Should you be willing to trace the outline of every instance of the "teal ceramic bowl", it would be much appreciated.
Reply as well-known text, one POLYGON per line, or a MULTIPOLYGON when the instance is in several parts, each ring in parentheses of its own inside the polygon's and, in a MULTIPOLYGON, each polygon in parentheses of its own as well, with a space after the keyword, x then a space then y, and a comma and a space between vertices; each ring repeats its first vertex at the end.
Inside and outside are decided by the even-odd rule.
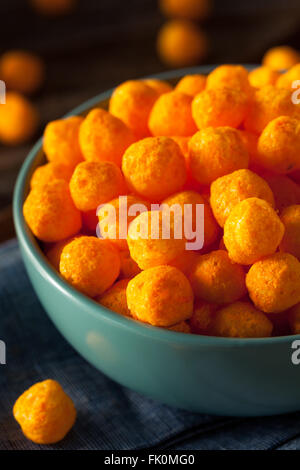
MULTIPOLYGON (((52 321, 67 340, 84 358, 113 380, 138 392, 172 406, 203 413, 238 416, 254 416, 278 414, 300 410, 300 366, 292 364, 293 342, 300 337, 292 336, 256 339, 244 339, 209 337, 179 333, 148 326, 114 313, 79 293, 62 280, 49 264, 25 223, 22 213, 22 205, 27 194, 32 171, 44 160, 41 139, 29 154, 21 170, 16 184, 14 198, 14 215, 16 230, 22 255, 27 271, 38 297, 52 321)), ((105 105, 110 95, 111 90, 93 98, 69 114, 83 114, 98 104, 105 105)), ((158 78, 175 80, 187 73, 207 73, 212 68, 201 67, 162 74, 158 78)))

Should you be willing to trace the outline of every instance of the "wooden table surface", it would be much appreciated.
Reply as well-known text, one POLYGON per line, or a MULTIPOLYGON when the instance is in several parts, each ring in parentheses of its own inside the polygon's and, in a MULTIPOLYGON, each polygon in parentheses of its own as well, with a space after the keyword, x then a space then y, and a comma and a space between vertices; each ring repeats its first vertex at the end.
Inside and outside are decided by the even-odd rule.
MULTIPOLYGON (((79 0, 76 10, 67 16, 55 18, 44 18, 32 11, 26 0, 1 0, 0 5, 1 26, 0 31, 0 53, 10 49, 20 48, 35 51, 43 57, 47 68, 47 78, 44 87, 33 99, 41 115, 41 125, 35 138, 40 136, 46 123, 61 116, 87 99, 129 78, 136 78, 166 70, 165 66, 159 62, 155 49, 155 41, 157 32, 164 19, 157 6, 157 0, 79 0)), ((214 8, 211 16, 203 25, 209 35, 211 45, 207 63, 225 63, 231 62, 258 63, 263 53, 268 47, 278 44, 288 43, 300 49, 300 0, 214 0, 214 8)), ((13 237, 14 233, 11 212, 11 202, 14 183, 19 169, 35 139, 31 143, 17 147, 8 147, 0 146, 0 241, 13 237)))

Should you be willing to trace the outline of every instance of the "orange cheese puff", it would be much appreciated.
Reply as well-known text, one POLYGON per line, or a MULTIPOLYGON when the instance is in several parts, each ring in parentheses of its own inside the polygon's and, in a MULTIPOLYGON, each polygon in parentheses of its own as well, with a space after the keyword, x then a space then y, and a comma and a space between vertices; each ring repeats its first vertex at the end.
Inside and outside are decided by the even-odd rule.
MULTIPOLYGON (((147 85, 144 81, 130 80, 119 85, 114 91, 110 100, 109 107, 110 113, 124 122, 132 131, 138 140, 151 135, 148 126, 148 121, 151 110, 160 93, 151 86, 147 85)), ((119 138, 117 134, 113 142, 114 146, 119 138)))
POLYGON ((268 50, 265 54, 262 60, 262 64, 274 70, 278 71, 291 68, 293 65, 297 64, 300 60, 300 54, 294 49, 288 46, 278 46, 268 50))
POLYGON ((233 263, 229 258, 227 252, 222 250, 216 250, 204 255, 199 255, 197 260, 193 265, 189 275, 189 279, 191 283, 194 294, 196 298, 210 303, 221 304, 231 303, 241 298, 246 294, 245 275, 243 268, 237 264, 233 263))
POLYGON ((227 87, 211 89, 206 89, 194 97, 192 104, 192 115, 197 126, 200 129, 211 126, 213 127, 228 126, 236 128, 241 125, 245 118, 249 107, 247 95, 241 90, 227 87))
POLYGON ((161 203, 166 204, 171 208, 172 206, 177 204, 181 207, 183 219, 182 220, 184 227, 184 223, 190 223, 194 232, 196 229, 196 206, 203 204, 204 206, 204 243, 203 247, 206 247, 212 244, 217 238, 219 234, 219 230, 218 226, 214 217, 210 206, 200 194, 194 191, 183 191, 170 196, 161 203), (186 217, 187 212, 185 210, 186 205, 192 205, 192 217, 190 221, 186 217))
POLYGON ((224 225, 224 242, 228 252, 229 256, 234 262, 246 265, 252 264, 265 256, 275 253, 283 237, 284 231, 284 226, 276 212, 267 201, 256 197, 252 197, 243 200, 233 207, 224 225))
POLYGON ((168 330, 183 333, 187 333, 185 334, 191 333, 191 329, 189 325, 186 321, 182 321, 182 322, 176 324, 172 326, 167 328, 168 330))
POLYGON ((292 118, 288 116, 281 116, 271 121, 262 132, 258 142, 258 152, 256 160, 258 165, 266 169, 275 173, 284 174, 289 173, 296 169, 300 169, 300 120, 292 118))
POLYGON ((184 185, 183 189, 188 190, 190 190, 199 191, 201 185, 194 179, 189 167, 189 150, 188 145, 190 138, 191 137, 177 136, 172 136, 172 138, 179 146, 184 156, 186 164, 187 177, 185 185, 184 185))
POLYGON ((131 257, 135 260, 141 269, 147 269, 151 267, 167 264, 182 254, 185 250, 185 238, 176 238, 177 230, 173 214, 171 212, 170 217, 165 217, 162 211, 149 211, 142 213, 136 217, 129 227, 127 241, 131 257))
POLYGON ((58 382, 50 379, 36 383, 23 393, 16 401, 13 408, 13 413, 14 417, 19 424, 25 436, 32 441, 38 444, 52 444, 58 442, 63 439, 73 426, 76 419, 76 410, 72 400, 64 391, 58 382))
POLYGON ((81 213, 82 219, 82 230, 86 232, 95 235, 98 222, 97 212, 95 209, 90 211, 84 212, 81 213))
POLYGON ((73 116, 66 119, 62 119, 50 122, 46 127, 44 133, 43 147, 48 160, 53 162, 65 164, 74 167, 83 160, 83 157, 79 145, 78 139, 80 126, 83 122, 83 118, 79 116, 73 116))
POLYGON ((286 310, 300 302, 300 263, 294 256, 288 253, 276 253, 259 261, 252 265, 246 276, 246 284, 251 299, 257 308, 268 313, 278 313, 286 310))
POLYGON ((248 167, 249 156, 238 131, 229 127, 221 127, 217 128, 209 127, 199 131, 189 140, 189 161, 190 169, 195 179, 201 184, 208 185, 218 178, 234 171, 248 167))
POLYGON ((73 240, 82 235, 76 235, 76 236, 65 239, 55 243, 47 244, 46 245, 44 249, 45 254, 52 266, 58 271, 59 271, 60 260, 61 254, 65 246, 73 240))
POLYGON ((281 175, 267 175, 263 176, 269 185, 273 193, 275 200, 275 205, 276 209, 280 212, 286 207, 296 204, 300 204, 300 186, 289 178, 285 176, 281 175))
POLYGON ((258 150, 257 151, 258 143, 258 137, 256 134, 242 130, 240 130, 240 135, 249 155, 249 167, 254 168, 256 165, 257 154, 258 150))
POLYGON ((4 53, 0 60, 0 77, 5 83, 7 88, 21 93, 30 94, 36 91, 41 85, 44 79, 44 65, 40 58, 33 53, 20 50, 15 50, 4 53))
POLYGON ((113 311, 121 315, 129 317, 131 316, 130 312, 127 305, 126 290, 129 280, 130 279, 124 279, 117 282, 105 292, 100 296, 96 299, 100 304, 113 311))
POLYGON ((181 67, 194 65, 203 60, 207 53, 208 47, 208 40, 205 33, 201 29, 191 22, 177 19, 179 20, 171 20, 165 23, 161 28, 158 34, 157 41, 157 48, 158 54, 163 62, 172 67, 181 67))
POLYGON ((80 213, 76 208, 70 194, 67 182, 60 180, 55 180, 42 186, 38 186, 32 189, 26 199, 23 208, 23 212, 26 222, 33 233, 38 239, 47 242, 56 242, 72 236, 79 232, 82 223, 80 213))
POLYGON ((53 16, 60 15, 68 13, 72 11, 78 0, 29 0, 38 13, 49 16, 53 16))
POLYGON ((75 239, 65 246, 62 252, 60 260, 60 273, 66 281, 81 292, 91 297, 95 297, 100 295, 110 287, 118 277, 120 270, 120 256, 118 251, 109 241, 90 236, 83 236, 75 239))
POLYGON ((291 330, 291 334, 300 334, 300 304, 297 304, 291 308, 288 313, 288 322, 291 330))
POLYGON ((272 192, 269 186, 265 180, 253 172, 247 169, 241 169, 219 178, 212 183, 211 188, 211 194, 210 201, 213 213, 220 226, 223 227, 232 209, 241 201, 253 197, 263 199, 269 203, 273 207, 275 206, 274 197, 272 192))
POLYGON ((245 130, 258 134, 262 132, 269 122, 278 117, 283 116, 287 116, 299 118, 300 114, 300 107, 292 103, 291 92, 292 91, 274 87, 276 86, 268 85, 257 90, 254 94, 253 99, 244 123, 245 130))
POLYGON ((281 214, 281 220, 285 228, 284 236, 280 244, 280 251, 290 253, 296 257, 296 258, 300 259, 300 204, 290 206, 284 209, 281 214))
POLYGON ((153 106, 149 119, 149 129, 154 136, 170 136, 174 135, 181 136, 190 136, 194 134, 197 129, 193 118, 191 109, 192 97, 184 93, 174 90, 174 91, 161 95, 153 106))
POLYGON ((171 138, 165 137, 150 137, 142 140, 131 145, 126 151, 123 157, 122 164, 122 168, 126 183, 130 190, 151 201, 160 201, 175 192, 181 190, 186 181, 186 166, 185 159, 178 145, 171 138))
POLYGON ((120 274, 119 278, 122 279, 130 279, 134 277, 141 272, 141 270, 138 266, 136 262, 131 258, 129 251, 121 251, 120 254, 121 263, 120 274))
POLYGON ((73 173, 73 167, 64 164, 52 162, 46 164, 36 168, 31 178, 30 184, 32 188, 43 185, 49 182, 60 179, 64 180, 67 182, 69 182, 73 173))
POLYGON ((146 210, 150 209, 150 203, 134 195, 128 195, 124 206, 124 202, 118 198, 112 200, 98 209, 97 213, 100 232, 102 237, 108 239, 117 247, 121 250, 128 250, 127 240, 126 240, 128 228, 130 224, 135 218, 140 211, 139 209, 146 210), (136 204, 140 206, 135 208, 138 210, 137 214, 129 215, 130 208, 136 204), (120 213, 123 209, 122 217, 122 226, 120 226, 120 213), (111 211, 115 212, 113 215, 111 211), (124 227, 123 224, 127 224, 124 227))
POLYGON ((207 16, 211 9, 211 0, 160 0, 160 3, 159 3, 161 11, 167 16, 172 18, 173 17, 184 18, 192 20, 198 20, 203 19, 207 16))
MULTIPOLYGON (((294 81, 298 81, 300 78, 300 63, 298 63, 292 67, 279 77, 277 81, 276 86, 279 88, 283 88, 287 89, 291 94, 293 90, 293 83, 294 81)), ((299 84, 298 86, 295 88, 299 88, 299 84)))
POLYGON ((79 133, 79 141, 82 153, 85 159, 85 160, 94 162, 105 161, 109 161, 114 163, 119 166, 121 165, 122 156, 127 147, 133 143, 135 139, 132 132, 122 121, 105 110, 100 108, 96 108, 91 110, 81 125, 79 133))
POLYGON ((263 312, 258 310, 248 302, 236 302, 219 310, 216 314, 213 323, 212 329, 213 335, 222 337, 245 338, 270 337, 271 335, 273 327, 272 323, 263 312))
POLYGON ((38 114, 36 108, 26 98, 19 94, 14 92, 6 92, 6 104, 0 104, 0 142, 6 145, 19 145, 29 140, 35 134, 38 124, 38 114))
POLYGON ((217 89, 225 87, 242 91, 248 96, 251 96, 253 91, 248 78, 248 72, 243 66, 239 65, 225 65, 227 64, 216 67, 208 76, 207 79, 207 89, 217 89))
POLYGON ((262 86, 271 85, 275 85, 277 81, 280 76, 280 73, 266 66, 262 66, 260 67, 255 69, 249 72, 248 78, 249 80, 250 85, 256 88, 261 88, 262 86))
POLYGON ((82 211, 90 211, 97 208, 101 204, 105 203, 122 193, 125 189, 125 183, 120 169, 113 162, 105 161, 100 161, 96 162, 83 162, 78 165, 77 166, 70 181, 70 192, 76 207, 82 211))
POLYGON ((178 91, 192 96, 196 96, 196 95, 204 90, 206 86, 206 76, 204 75, 198 74, 194 74, 192 75, 185 75, 177 84, 175 88, 178 91))
POLYGON ((194 262, 198 257, 197 253, 194 251, 190 250, 186 250, 178 256, 173 260, 168 263, 168 265, 175 267, 181 271, 187 276, 192 268, 192 266, 194 262))
POLYGON ((172 85, 166 81, 157 79, 152 79, 151 78, 143 80, 144 83, 155 90, 159 95, 172 91, 173 89, 172 85))
POLYGON ((189 320, 189 324, 191 328, 191 332, 195 334, 210 335, 214 317, 216 312, 217 306, 213 304, 211 304, 198 300, 196 300, 193 313, 189 320))
POLYGON ((193 310, 193 293, 189 281, 183 273, 174 267, 168 266, 158 266, 143 271, 134 278, 129 281, 126 292, 128 307, 133 317, 143 322, 156 326, 169 327, 188 319, 191 315, 193 310))

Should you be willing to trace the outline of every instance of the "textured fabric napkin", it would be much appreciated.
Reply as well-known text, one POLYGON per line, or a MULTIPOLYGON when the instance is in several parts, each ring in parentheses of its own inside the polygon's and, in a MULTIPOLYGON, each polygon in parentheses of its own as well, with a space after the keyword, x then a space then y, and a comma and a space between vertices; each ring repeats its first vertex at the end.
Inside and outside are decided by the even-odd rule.
POLYGON ((26 449, 107 450, 131 450, 142 449, 161 450, 174 449, 179 450, 214 449, 300 449, 300 413, 266 418, 228 418, 196 414, 161 405, 113 382, 86 362, 64 339, 49 320, 35 295, 24 268, 16 240, 0 245, 0 339, 6 343, 7 354, 6 365, 0 365, 0 450, 26 449), (37 446, 26 439, 12 416, 12 407, 17 397, 32 384, 48 378, 57 380, 74 401, 78 412, 78 417, 74 427, 64 440, 54 446, 37 446))

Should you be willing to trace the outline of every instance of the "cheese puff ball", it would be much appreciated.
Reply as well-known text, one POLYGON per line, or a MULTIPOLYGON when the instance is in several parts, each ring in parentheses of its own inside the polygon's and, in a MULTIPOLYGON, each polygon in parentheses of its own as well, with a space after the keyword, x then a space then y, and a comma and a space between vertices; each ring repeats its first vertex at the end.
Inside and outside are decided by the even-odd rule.
POLYGON ((300 61, 300 54, 294 49, 288 46, 278 46, 268 50, 265 54, 262 60, 263 65, 268 67, 273 70, 278 71, 286 69, 289 69, 300 61))
POLYGON ((247 302, 236 302, 219 310, 218 310, 213 321, 212 331, 213 335, 222 337, 245 338, 249 338, 270 337, 273 329, 273 324, 264 313, 255 308, 254 306, 247 302))
POLYGON ((173 89, 172 85, 166 81, 157 79, 144 79, 143 82, 147 85, 155 90, 159 95, 172 91, 173 89))
POLYGON ((143 271, 134 278, 129 281, 126 292, 128 306, 132 316, 141 321, 156 326, 169 327, 188 319, 192 315, 193 307, 193 293, 189 281, 183 273, 174 267, 168 266, 158 266, 143 271))
POLYGON ((76 235, 73 237, 71 237, 60 241, 55 243, 47 244, 44 248, 44 252, 47 258, 53 267, 58 271, 59 271, 60 260, 61 254, 65 246, 75 239, 82 235, 76 235))
POLYGON ((207 77, 207 89, 217 89, 225 87, 242 91, 248 96, 251 96, 252 92, 252 89, 249 82, 247 69, 240 65, 221 65, 213 70, 207 77))
POLYGON ((181 207, 182 211, 183 221, 183 226, 185 222, 185 205, 192 205, 192 218, 191 222, 193 231, 197 230, 196 221, 196 205, 204 205, 204 243, 203 247, 206 247, 212 244, 217 238, 219 234, 219 230, 218 226, 214 217, 210 206, 200 194, 194 191, 183 191, 173 195, 162 201, 162 204, 166 204, 170 207, 177 204, 181 207))
POLYGON ((244 124, 245 130, 258 134, 262 132, 269 122, 278 117, 282 116, 299 117, 300 113, 300 107, 292 103, 290 90, 281 89, 271 85, 267 85, 257 90, 254 94, 253 100, 246 117, 244 124))
POLYGON ((107 161, 89 162, 85 161, 77 165, 70 181, 70 192, 76 207, 82 211, 90 211, 97 208, 101 204, 105 203, 122 193, 125 189, 125 183, 120 169, 112 162, 107 161))
POLYGON ((122 279, 130 279, 134 277, 141 272, 141 270, 135 261, 131 258, 130 253, 130 252, 125 250, 120 252, 121 265, 119 278, 122 279))
POLYGON ((285 230, 283 238, 280 244, 280 251, 290 253, 300 260, 300 204, 298 205, 293 205, 288 207, 283 210, 280 217, 283 224, 284 224, 285 230))
POLYGON ((300 304, 298 304, 294 306, 288 311, 287 317, 288 315, 288 322, 291 330, 291 334, 300 334, 300 304))
POLYGON ((194 97, 192 104, 192 115, 196 124, 199 129, 212 126, 213 127, 228 126, 236 128, 240 126, 246 117, 249 107, 247 95, 241 90, 225 87, 221 88, 211 89, 206 89, 194 97))
POLYGON ((142 140, 131 145, 124 154, 122 162, 122 169, 127 185, 130 190, 151 201, 159 201, 176 192, 181 190, 186 181, 187 173, 185 159, 179 147, 173 139, 166 137, 150 137, 142 140))
POLYGON ((44 79, 44 65, 40 58, 33 53, 20 50, 13 50, 15 51, 10 51, 3 54, 0 60, 0 77, 5 83, 7 88, 21 93, 30 94, 36 91, 41 85, 44 79))
POLYGON ((272 172, 282 174, 286 174, 300 168, 300 120, 286 116, 281 116, 271 121, 262 132, 258 142, 258 152, 256 160, 258 165, 272 172))
POLYGON ((30 184, 32 188, 43 185, 54 180, 61 179, 69 182, 73 173, 73 167, 64 164, 52 162, 46 164, 36 168, 31 178, 30 184))
POLYGON ((267 313, 278 313, 286 310, 300 302, 300 263, 294 256, 288 253, 276 253, 253 264, 247 274, 246 279, 247 288, 251 299, 257 308, 267 313))
POLYGON ((208 185, 218 178, 239 169, 248 168, 249 155, 246 148, 237 130, 229 127, 221 127, 217 128, 209 127, 199 131, 193 136, 189 142, 189 159, 190 169, 195 179, 201 184, 208 185))
POLYGON ((258 143, 258 137, 256 134, 242 130, 240 130, 240 135, 249 155, 249 167, 255 167, 256 163, 256 159, 258 150, 257 151, 258 143))
POLYGON ((28 101, 25 97, 15 92, 6 92, 6 103, 0 105, 0 142, 6 145, 12 145, 12 146, 21 144, 32 138, 37 129, 39 116, 37 111, 33 104, 28 101))
POLYGON ((183 189, 188 190, 192 190, 199 191, 200 189, 200 184, 194 179, 189 167, 189 148, 188 144, 190 139, 190 137, 178 136, 172 136, 172 138, 179 146, 185 159, 186 164, 187 176, 186 182, 183 187, 183 189))
POLYGON ((44 132, 43 145, 44 151, 49 161, 60 163, 74 167, 83 160, 83 158, 79 144, 79 130, 84 118, 77 116, 73 116, 66 119, 62 119, 50 122, 46 127, 44 132))
POLYGON ((280 212, 286 207, 296 204, 300 204, 300 186, 288 177, 281 175, 267 175, 262 177, 266 180, 272 191, 275 199, 275 205, 276 209, 280 212))
POLYGON ((275 85, 277 81, 280 76, 280 73, 270 68, 265 66, 261 66, 261 67, 255 69, 249 72, 248 78, 251 86, 257 88, 261 88, 262 86, 271 85, 275 85))
POLYGON ((64 391, 59 383, 53 380, 49 379, 44 381, 36 383, 24 392, 16 401, 13 408, 13 413, 14 417, 19 424, 25 436, 32 441, 38 444, 52 444, 62 440, 74 425, 76 418, 76 410, 72 400, 64 391))
POLYGON ((284 88, 290 91, 290 94, 293 90, 293 83, 294 81, 298 81, 300 78, 300 63, 298 63, 292 67, 279 77, 275 85, 279 88, 284 88))
MULTIPOLYGON (((157 99, 162 94, 151 86, 147 85, 144 81, 130 80, 119 85, 114 91, 110 99, 109 108, 110 113, 124 122, 133 133, 136 139, 138 140, 151 135, 148 125, 149 116, 152 108, 157 99)), ((114 139, 119 140, 119 138, 117 134, 114 139)), ((112 144, 113 145, 117 144, 115 140, 112 144)))
POLYGON ((206 17, 210 11, 211 7, 211 0, 160 0, 159 4, 162 12, 169 17, 175 17, 188 19, 193 20, 198 20, 202 19, 206 17))
POLYGON ((246 265, 252 264, 265 256, 273 254, 277 249, 283 237, 284 231, 284 226, 276 212, 267 201, 256 197, 252 197, 243 200, 233 207, 224 225, 224 242, 230 257, 234 262, 246 265))
POLYGON ((191 269, 193 264, 198 257, 197 253, 195 251, 189 250, 185 250, 173 260, 168 263, 168 265, 175 267, 181 271, 187 276, 189 275, 191 269))
POLYGON ((194 307, 193 313, 189 320, 189 324, 191 328, 191 332, 195 334, 210 335, 213 323, 213 320, 217 309, 217 305, 213 304, 209 304, 209 303, 198 300, 196 300, 194 307))
POLYGON ((72 236, 80 231, 82 223, 80 213, 74 204, 70 194, 68 183, 62 180, 55 180, 42 186, 38 186, 32 189, 26 199, 23 208, 23 212, 26 222, 33 233, 40 240, 47 242, 56 242, 72 236))
POLYGON ((154 136, 190 136, 194 134, 197 129, 192 116, 191 103, 192 105, 192 97, 184 93, 174 90, 174 91, 161 95, 154 105, 150 114, 149 121, 149 129, 154 136))
POLYGON ((53 16, 62 15, 68 13, 72 11, 78 0, 30 0, 32 5, 38 13, 49 16, 53 16))
POLYGON ((196 96, 196 95, 204 90, 206 86, 206 76, 204 75, 198 74, 194 74, 192 75, 185 75, 177 84, 175 88, 178 91, 192 96, 196 96))
POLYGON ((196 298, 210 303, 221 304, 231 303, 241 298, 246 294, 245 275, 243 268, 230 260, 227 252, 222 250, 216 250, 204 255, 199 255, 197 260, 193 265, 188 277, 191 283, 194 294, 196 298))
POLYGON ((210 201, 213 213, 220 226, 223 227, 232 209, 241 201, 253 197, 263 199, 269 203, 273 207, 275 206, 274 197, 272 192, 266 181, 255 173, 247 169, 241 169, 217 179, 211 184, 211 194, 210 201))
POLYGON ((119 275, 120 269, 120 256, 118 251, 109 241, 90 236, 83 236, 75 239, 65 246, 61 254, 60 263, 60 272, 63 278, 75 288, 81 292, 91 297, 95 297, 102 294, 112 285, 119 275))
POLYGON ((105 110, 100 108, 96 108, 91 110, 81 125, 79 133, 79 141, 82 153, 85 159, 85 160, 94 162, 105 161, 109 161, 114 163, 119 166, 121 165, 122 156, 124 152, 135 140, 132 132, 122 121, 105 110))
POLYGON ((100 296, 96 299, 100 304, 113 311, 121 315, 129 317, 131 316, 130 312, 127 305, 126 291, 129 279, 124 279, 117 282, 105 292, 100 296))
POLYGON ((83 231, 85 231, 94 235, 95 235, 98 222, 99 222, 96 211, 95 209, 90 211, 85 212, 81 212, 82 220, 82 227, 83 231))
POLYGON ((172 212, 168 218, 164 216, 162 211, 150 211, 142 213, 136 217, 129 227, 127 241, 131 257, 135 260, 141 269, 146 269, 161 265, 168 264, 185 251, 185 240, 183 237, 179 238, 175 238, 177 232, 172 212))
POLYGON ((117 198, 110 201, 98 209, 97 213, 99 224, 99 229, 102 237, 108 239, 117 247, 121 250, 128 250, 127 240, 126 240, 128 228, 130 224, 135 218, 137 214, 129 215, 130 208, 135 205, 139 205, 141 210, 144 211, 150 209, 150 203, 134 195, 128 195, 125 200, 117 198), (121 223, 127 226, 120 226, 120 213, 122 209, 124 217, 121 223), (114 216, 110 215, 112 210, 114 211, 114 216))
POLYGON ((157 43, 157 50, 160 57, 163 62, 172 67, 181 67, 194 65, 203 60, 207 53, 208 45, 208 41, 205 33, 198 27, 191 22, 177 19, 179 20, 170 20, 163 25, 158 34, 157 43))

